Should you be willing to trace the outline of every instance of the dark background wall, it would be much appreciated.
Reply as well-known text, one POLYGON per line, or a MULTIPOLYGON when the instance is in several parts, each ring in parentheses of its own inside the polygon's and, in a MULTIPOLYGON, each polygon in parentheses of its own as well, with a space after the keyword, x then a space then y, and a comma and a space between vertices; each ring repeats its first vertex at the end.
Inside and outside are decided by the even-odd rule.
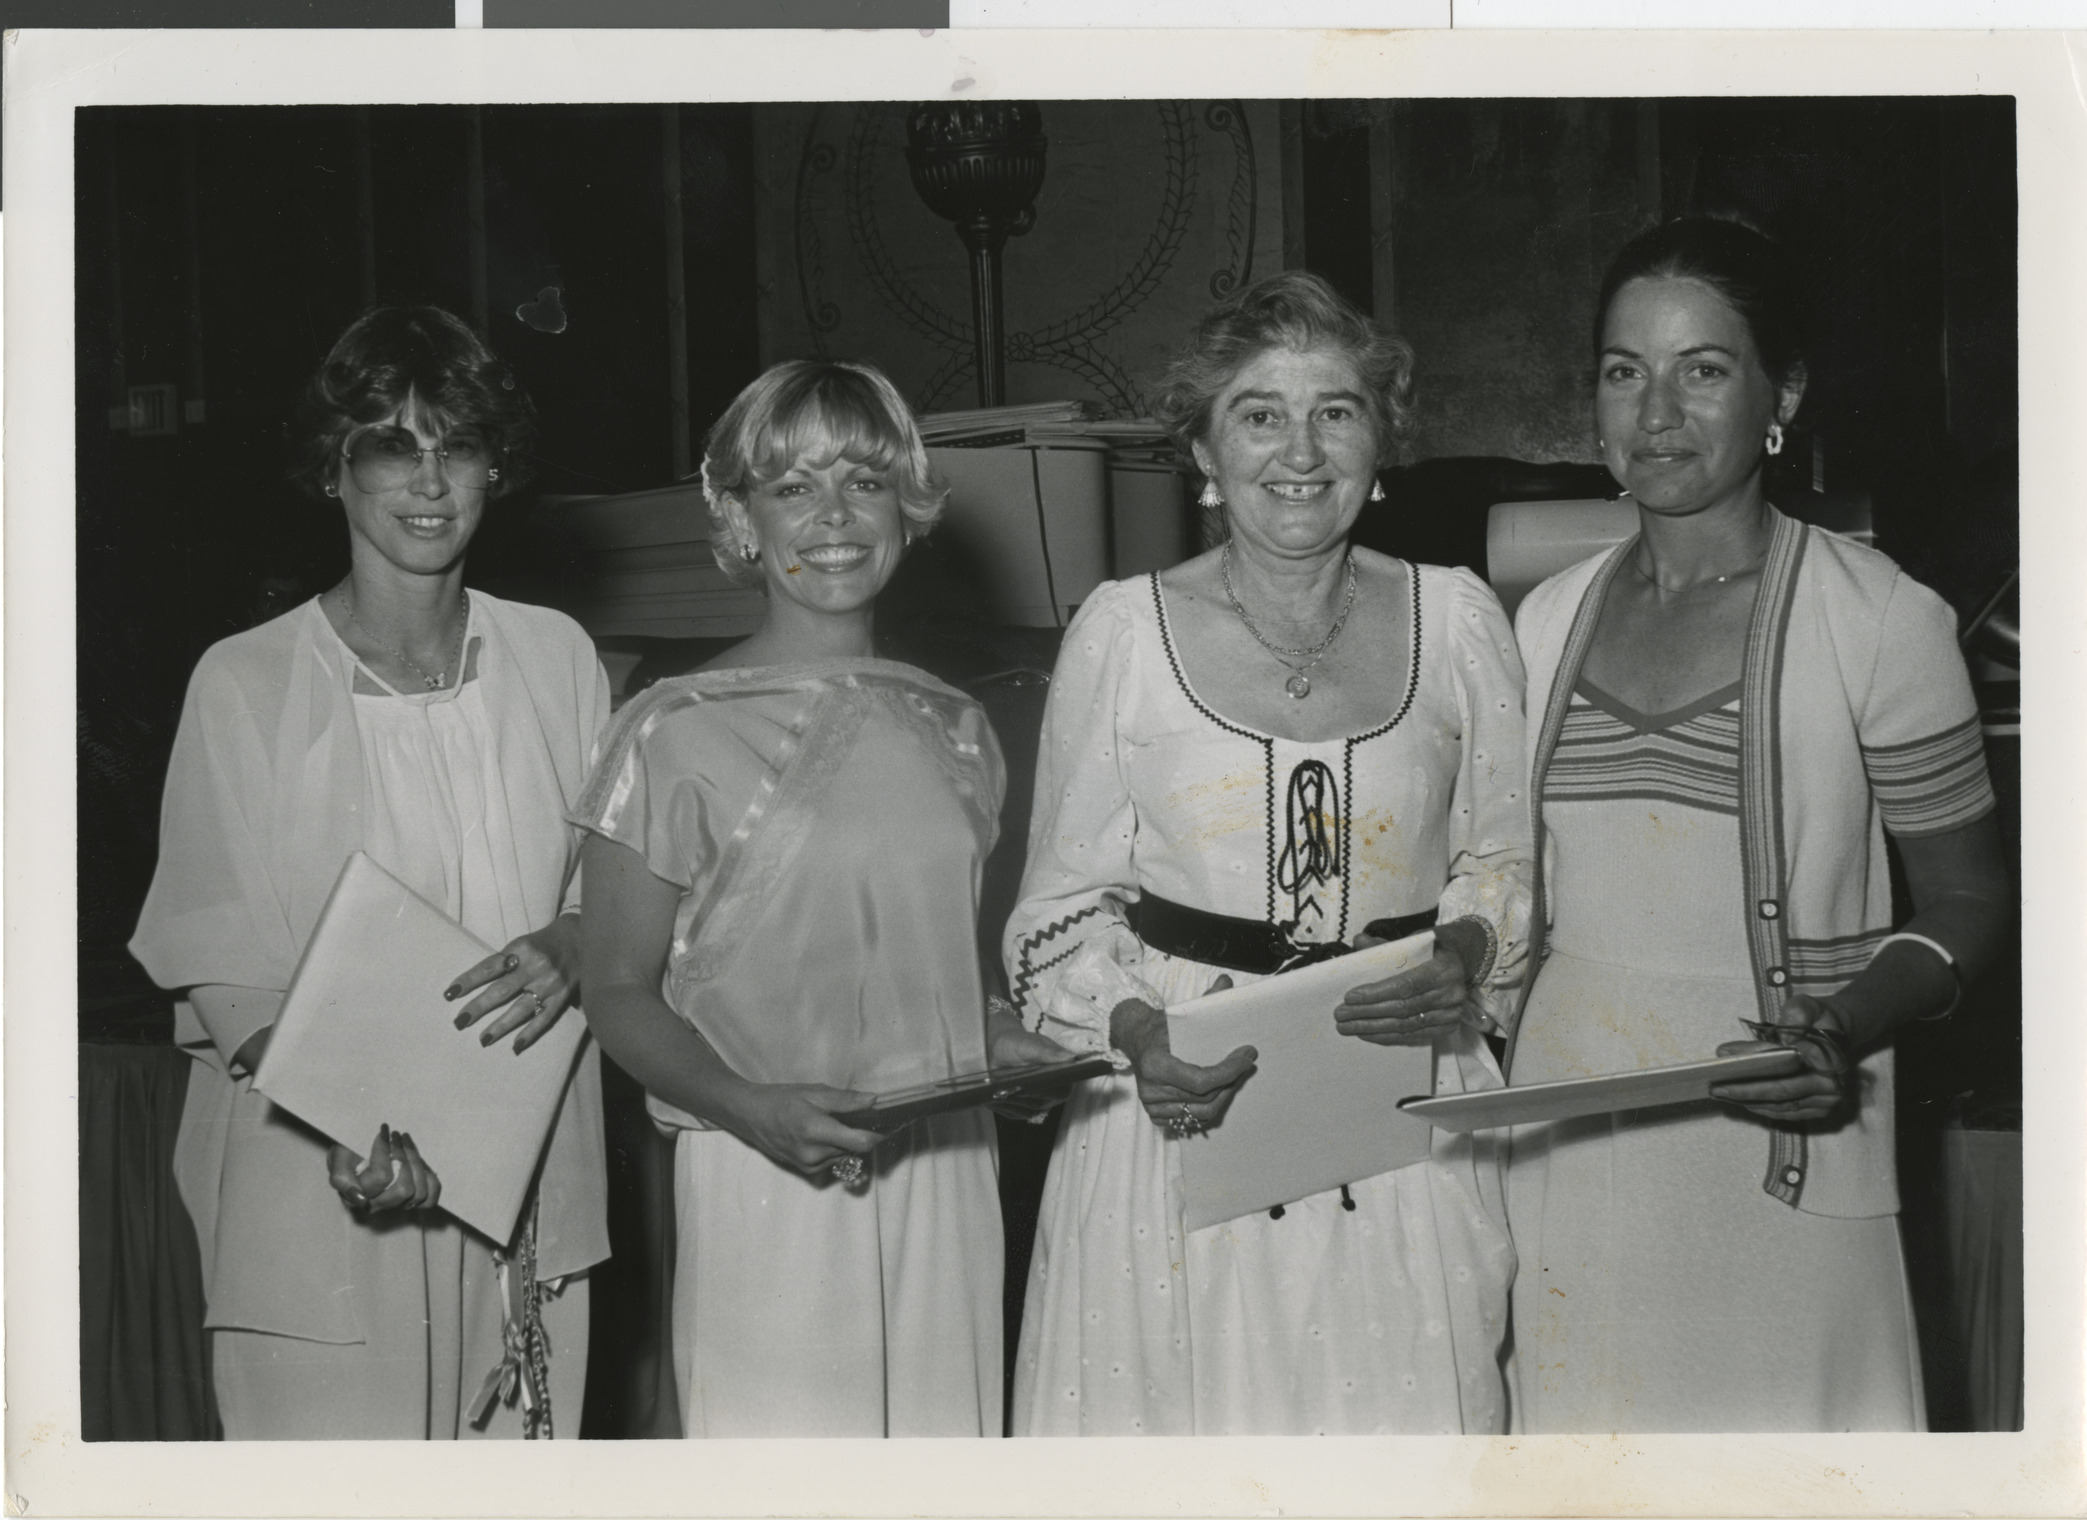
MULTIPOLYGON (((346 566, 338 519, 286 484, 287 426, 296 392, 340 328, 371 302, 437 301, 478 321, 540 407, 539 493, 619 491, 666 483, 734 392, 767 360, 824 347, 878 359, 924 404, 973 405, 961 348, 892 313, 891 274, 960 316, 967 306, 957 238, 907 195, 890 108, 720 105, 458 108, 104 108, 77 113, 78 537, 83 981, 90 1000, 143 992, 121 948, 151 867, 159 772, 187 673, 206 644, 330 583, 346 566), (131 428, 131 387, 173 386, 166 432, 131 428), (837 329, 813 321, 805 250, 841 306, 837 329), (667 266, 679 227, 681 307, 667 266), (676 338, 684 354, 685 402, 674 391, 676 338)), ((1882 545, 1969 611, 2014 564, 2015 352, 2013 114, 2008 99, 1046 103, 1045 127, 1059 142, 1033 234, 1008 245, 1011 327, 1049 334, 1057 317, 1106 307, 1127 269, 1147 283, 1052 355, 1010 367, 1017 401, 1081 395, 1123 413, 1183 326, 1227 282, 1284 264, 1316 268, 1410 337, 1418 353, 1421 475, 1477 485, 1416 496, 1383 531, 1417 553, 1465 560, 1490 475, 1457 474, 1469 458, 1590 462, 1588 330, 1598 273, 1617 245, 1654 218, 1690 210, 1740 211, 1792 243, 1814 276, 1819 317, 1813 384, 1780 486, 1869 492, 1882 545)), ((474 553, 473 578, 499 589, 538 579, 515 502, 496 516, 474 553)))

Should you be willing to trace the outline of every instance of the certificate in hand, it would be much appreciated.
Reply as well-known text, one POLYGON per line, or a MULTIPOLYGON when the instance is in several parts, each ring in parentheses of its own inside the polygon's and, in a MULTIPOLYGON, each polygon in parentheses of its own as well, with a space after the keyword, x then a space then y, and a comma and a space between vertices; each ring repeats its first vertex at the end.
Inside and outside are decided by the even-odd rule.
POLYGON ((1399 1111, 1398 1099, 1434 1091, 1434 1046, 1382 1046, 1338 1033, 1333 1012, 1347 991, 1424 963, 1433 953, 1433 934, 1424 932, 1178 1005, 1167 1014, 1172 1054, 1199 1065, 1212 1065, 1243 1044, 1256 1047, 1259 1061, 1217 1126, 1180 1144, 1187 1228, 1193 1230, 1290 1202, 1426 1159, 1433 1136, 1429 1124, 1399 1111))
POLYGON ((1023 1067, 965 1074, 877 1095, 868 1107, 835 1113, 832 1117, 854 1128, 890 1133, 913 1121, 936 1114, 989 1105, 1017 1097, 1043 1100, 1063 1098, 1079 1082, 1110 1073, 1115 1068, 1107 1055, 1080 1056, 1023 1067))
POLYGON ((1804 1064, 1796 1050, 1781 1048, 1687 1063, 1569 1080, 1405 1100, 1403 1110, 1445 1130, 1464 1132, 1705 1100, 1713 1083, 1768 1080, 1796 1074, 1804 1064))
POLYGON ((459 1005, 444 1001, 443 989, 492 950, 361 852, 349 856, 295 972, 253 1084, 263 1095, 359 1155, 366 1153, 381 1124, 406 1131, 441 1181, 440 1207, 504 1247, 510 1242, 584 1035, 585 1020, 575 1008, 518 1057, 508 1041, 481 1046, 481 1025, 460 1031, 452 1024, 459 1005))

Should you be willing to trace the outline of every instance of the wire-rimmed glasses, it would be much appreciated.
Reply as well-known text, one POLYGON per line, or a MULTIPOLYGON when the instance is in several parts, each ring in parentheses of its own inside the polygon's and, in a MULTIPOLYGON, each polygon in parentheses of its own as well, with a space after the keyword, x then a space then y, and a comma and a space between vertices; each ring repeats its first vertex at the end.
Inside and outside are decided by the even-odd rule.
POLYGON ((404 489, 417 477, 424 457, 432 453, 444 478, 453 488, 484 489, 494 476, 495 453, 476 433, 458 432, 431 446, 423 446, 412 431, 398 426, 378 426, 357 432, 341 448, 356 487, 366 494, 376 494, 404 489))

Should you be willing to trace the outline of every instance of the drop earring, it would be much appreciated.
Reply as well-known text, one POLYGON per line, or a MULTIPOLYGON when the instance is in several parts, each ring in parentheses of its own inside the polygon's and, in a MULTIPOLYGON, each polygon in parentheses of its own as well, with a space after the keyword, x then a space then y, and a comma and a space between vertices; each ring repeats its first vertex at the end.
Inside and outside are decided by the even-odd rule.
POLYGON ((1215 509, 1223 506, 1223 499, 1218 490, 1213 479, 1207 479, 1199 498, 1199 504, 1206 509, 1215 509))
POLYGON ((1780 455, 1784 446, 1784 431, 1780 422, 1773 422, 1767 431, 1766 452, 1771 456, 1780 455))
POLYGON ((1380 479, 1374 481, 1368 499, 1372 502, 1382 502, 1387 498, 1380 479))
POLYGON ((749 541, 741 545, 741 554, 744 561, 748 564, 756 563, 759 558, 759 548, 754 542, 749 541))

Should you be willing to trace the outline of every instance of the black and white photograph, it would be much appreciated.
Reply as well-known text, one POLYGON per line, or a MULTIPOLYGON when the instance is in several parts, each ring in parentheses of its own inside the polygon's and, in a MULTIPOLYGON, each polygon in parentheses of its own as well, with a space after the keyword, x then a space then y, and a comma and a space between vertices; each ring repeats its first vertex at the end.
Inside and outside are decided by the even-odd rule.
POLYGON ((2061 51, 2027 39, 1701 48, 1649 38, 1443 39, 1427 57, 1363 37, 1127 33, 1106 65, 1071 34, 634 35, 582 45, 553 36, 185 41, 16 38, 7 108, 10 1289, 66 1308, 10 1321, 10 1489, 63 1513, 171 1481, 174 1512, 441 1512, 645 1507, 712 1512, 1705 1512, 2070 1512, 2080 1501, 2080 1046, 2064 964, 2079 913, 2072 679, 2079 467, 2066 456, 2083 198, 2051 164, 2087 136, 2061 51))

